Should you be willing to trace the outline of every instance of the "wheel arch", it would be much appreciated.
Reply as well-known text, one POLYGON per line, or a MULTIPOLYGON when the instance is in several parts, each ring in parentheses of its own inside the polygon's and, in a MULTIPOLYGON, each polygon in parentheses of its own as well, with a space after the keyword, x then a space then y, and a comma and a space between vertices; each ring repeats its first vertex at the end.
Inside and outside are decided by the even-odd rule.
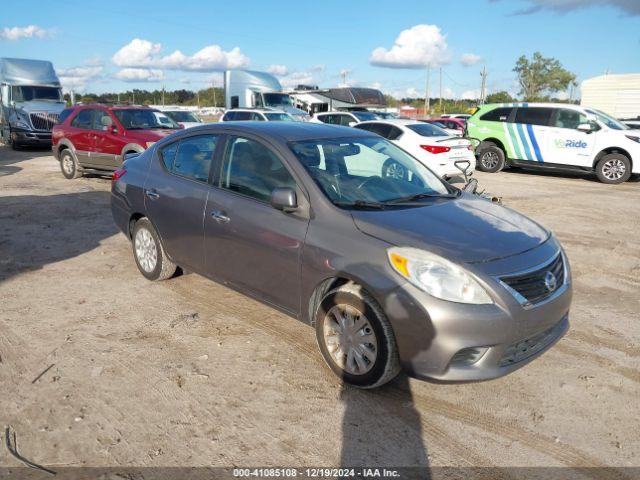
POLYGON ((620 154, 626 157, 629 161, 631 165, 631 168, 633 168, 633 161, 632 157, 628 151, 622 148, 618 147, 607 147, 599 152, 595 157, 593 162, 592 167, 595 171, 596 166, 601 159, 606 155, 614 153, 620 154))
POLYGON ((481 145, 484 143, 492 143, 494 144, 501 149, 504 153, 506 159, 507 152, 503 141, 495 137, 489 137, 487 138, 486 138, 481 141, 481 145))

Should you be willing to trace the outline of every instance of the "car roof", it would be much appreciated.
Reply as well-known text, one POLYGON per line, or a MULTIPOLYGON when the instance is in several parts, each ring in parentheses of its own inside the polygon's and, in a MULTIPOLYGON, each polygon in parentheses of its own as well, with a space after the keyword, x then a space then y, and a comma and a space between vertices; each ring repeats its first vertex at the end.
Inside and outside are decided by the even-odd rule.
POLYGON ((536 107, 559 108, 573 108, 578 109, 589 108, 584 106, 565 103, 555 102, 512 102, 510 103, 502 103, 486 104, 481 107, 485 109, 489 108, 508 107, 536 107))
POLYGON ((362 122, 359 125, 365 124, 378 123, 394 125, 399 126, 405 126, 418 124, 422 124, 423 122, 417 120, 407 119, 381 119, 377 120, 370 120, 362 122))
POLYGON ((269 113, 288 113, 282 110, 267 107, 265 108, 251 108, 245 107, 243 108, 237 108, 229 109, 224 113, 231 112, 248 112, 269 113))
POLYGON ((201 131, 234 130, 237 132, 253 133, 270 137, 275 137, 285 142, 294 141, 300 141, 325 138, 358 137, 365 137, 376 136, 375 134, 361 130, 348 127, 308 122, 266 122, 244 121, 234 121, 208 124, 192 128, 188 130, 189 133, 201 131))

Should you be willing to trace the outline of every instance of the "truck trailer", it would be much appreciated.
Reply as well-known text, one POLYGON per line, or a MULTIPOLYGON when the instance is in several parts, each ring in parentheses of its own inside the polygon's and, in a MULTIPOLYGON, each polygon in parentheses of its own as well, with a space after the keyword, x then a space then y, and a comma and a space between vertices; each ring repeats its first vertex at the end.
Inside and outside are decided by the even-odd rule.
POLYGON ((28 145, 51 146, 51 130, 58 120, 59 115, 65 107, 62 93, 61 84, 50 61, 9 58, 0 58, 0 138, 6 145, 10 145, 15 149, 28 145))

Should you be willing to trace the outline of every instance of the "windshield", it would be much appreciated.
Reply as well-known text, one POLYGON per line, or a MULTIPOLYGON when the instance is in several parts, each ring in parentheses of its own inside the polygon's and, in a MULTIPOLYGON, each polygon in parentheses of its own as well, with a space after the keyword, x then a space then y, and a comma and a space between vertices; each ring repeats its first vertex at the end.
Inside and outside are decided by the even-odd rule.
POLYGON ((150 109, 141 109, 117 109, 113 111, 115 115, 124 128, 128 130, 159 129, 177 129, 181 128, 178 124, 162 112, 150 109))
POLYGON ((451 136, 437 124, 435 123, 420 123, 418 124, 414 124, 406 125, 406 127, 418 134, 424 137, 446 137, 451 136))
POLYGON ((366 121, 377 120, 381 117, 379 117, 375 114, 371 112, 363 111, 351 111, 353 112, 349 112, 352 114, 361 121, 366 121))
POLYGON ((200 119, 196 115, 191 112, 185 111, 166 111, 162 113, 164 113, 169 117, 176 122, 184 122, 201 123, 200 119))
POLYGON ((295 121, 293 117, 292 118, 289 114, 283 113, 266 113, 265 111, 264 115, 266 116, 268 121, 295 121))
POLYGON ((288 94, 278 93, 264 93, 263 96, 265 105, 270 106, 277 107, 283 105, 290 106, 292 105, 291 100, 288 94))
POLYGON ((36 100, 53 101, 62 101, 61 89, 53 87, 29 86, 12 86, 12 100, 16 102, 23 102, 36 100))
POLYGON ((604 123, 608 127, 615 130, 628 130, 629 128, 628 126, 609 116, 603 112, 593 109, 587 109, 586 112, 595 115, 600 122, 604 123))
POLYGON ((368 137, 348 137, 311 140, 289 143, 291 149, 328 198, 336 205, 348 208, 384 208, 391 205, 401 205, 403 201, 417 203, 418 199, 413 197, 434 197, 450 196, 451 192, 445 183, 422 164, 399 148, 382 138, 368 137))

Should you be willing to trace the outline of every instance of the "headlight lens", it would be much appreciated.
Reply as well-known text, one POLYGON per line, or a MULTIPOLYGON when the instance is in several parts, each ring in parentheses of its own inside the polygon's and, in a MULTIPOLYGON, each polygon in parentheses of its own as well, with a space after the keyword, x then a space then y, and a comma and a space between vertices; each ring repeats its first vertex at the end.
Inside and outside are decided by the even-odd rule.
POLYGON ((628 135, 626 135, 627 138, 638 143, 640 143, 640 137, 628 135))
POLYGON ((11 125, 17 128, 30 129, 30 127, 26 120, 25 120, 21 118, 15 118, 10 121, 11 125))
POLYGON ((388 250, 388 257, 391 264, 394 269, 418 288, 437 298, 453 302, 469 304, 493 304, 492 300, 484 288, 467 272, 455 264, 437 255, 419 249, 404 247, 393 247, 388 250))
POLYGON ((146 142, 146 148, 149 148, 155 144, 157 142, 146 142))

